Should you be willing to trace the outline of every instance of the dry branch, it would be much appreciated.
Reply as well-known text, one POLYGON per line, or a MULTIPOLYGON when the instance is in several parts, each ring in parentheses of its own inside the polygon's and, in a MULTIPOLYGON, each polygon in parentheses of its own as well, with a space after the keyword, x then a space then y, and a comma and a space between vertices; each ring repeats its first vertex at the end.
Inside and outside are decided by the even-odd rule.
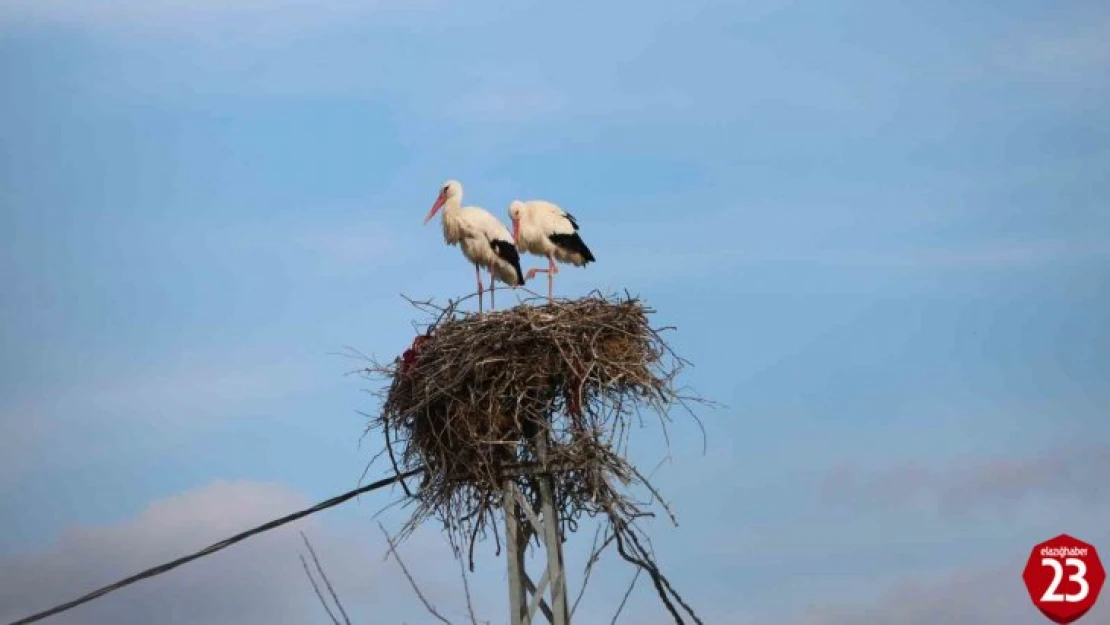
POLYGON ((629 598, 643 569, 637 568, 636 572, 631 581, 618 607, 611 620, 611 625, 615 625, 629 598))
MULTIPOLYGON (((351 622, 341 601, 338 596, 325 572, 313 547, 307 536, 301 530, 300 534, 319 574, 343 618, 345 625, 351 625, 351 622)), ((308 567, 302 554, 301 559, 305 571, 309 578, 318 597, 331 618, 336 625, 340 625, 338 619, 333 615, 308 567)))
POLYGON ((334 625, 340 625, 339 621, 335 616, 323 595, 314 577, 311 572, 303 555, 301 555, 300 559, 303 569, 311 584, 320 603, 323 607, 334 625))
POLYGON ((451 622, 441 615, 430 603, 421 591, 396 549, 395 543, 383 526, 379 522, 379 526, 387 542, 390 552, 394 557, 417 596, 428 612, 438 620, 447 625, 452 625, 451 622))

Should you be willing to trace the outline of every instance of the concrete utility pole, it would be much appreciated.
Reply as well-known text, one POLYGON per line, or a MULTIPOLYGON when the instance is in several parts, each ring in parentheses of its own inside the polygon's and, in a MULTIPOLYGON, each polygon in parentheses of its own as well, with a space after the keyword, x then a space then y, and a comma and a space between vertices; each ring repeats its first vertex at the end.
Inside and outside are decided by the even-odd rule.
POLYGON ((554 493, 554 481, 546 463, 546 434, 540 434, 536 441, 541 473, 536 475, 540 507, 540 517, 518 487, 514 478, 507 477, 504 482, 503 504, 505 517, 510 598, 510 625, 533 625, 537 611, 541 611, 551 625, 570 625, 570 620, 560 527, 554 493), (525 569, 524 556, 529 537, 534 534, 546 548, 546 567, 538 584, 534 584, 525 569))

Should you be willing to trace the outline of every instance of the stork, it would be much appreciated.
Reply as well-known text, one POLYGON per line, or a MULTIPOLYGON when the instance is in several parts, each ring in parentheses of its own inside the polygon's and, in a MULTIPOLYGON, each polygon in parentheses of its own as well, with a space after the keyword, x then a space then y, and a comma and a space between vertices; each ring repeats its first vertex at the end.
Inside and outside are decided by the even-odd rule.
POLYGON ((516 199, 510 203, 509 214, 513 224, 513 240, 520 250, 539 256, 545 256, 548 260, 548 268, 530 268, 525 276, 531 280, 537 272, 548 273, 549 301, 553 300, 553 275, 559 273, 555 260, 581 267, 596 260, 592 253, 578 233, 579 225, 572 215, 553 203, 541 200, 522 201, 516 199))
POLYGON ((483 287, 480 268, 485 267, 490 273, 490 284, 491 310, 494 304, 494 277, 513 287, 523 285, 525 281, 520 265, 519 255, 510 233, 503 223, 484 209, 473 206, 461 207, 463 186, 455 180, 449 180, 442 187, 434 204, 424 220, 425 226, 442 207, 442 221, 444 241, 449 245, 459 245, 464 256, 474 264, 479 298, 479 313, 482 309, 483 287))

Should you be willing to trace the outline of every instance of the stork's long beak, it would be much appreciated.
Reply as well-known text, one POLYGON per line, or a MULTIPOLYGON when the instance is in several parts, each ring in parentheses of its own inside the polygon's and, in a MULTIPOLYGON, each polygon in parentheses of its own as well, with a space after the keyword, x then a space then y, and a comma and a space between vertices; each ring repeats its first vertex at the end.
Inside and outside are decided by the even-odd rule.
POLYGON ((434 204, 424 220, 425 225, 431 220, 436 213, 442 206, 446 199, 446 194, 441 193, 434 204))
POLYGON ((519 219, 512 219, 513 226, 513 230, 512 234, 514 243, 514 245, 519 245, 519 219))

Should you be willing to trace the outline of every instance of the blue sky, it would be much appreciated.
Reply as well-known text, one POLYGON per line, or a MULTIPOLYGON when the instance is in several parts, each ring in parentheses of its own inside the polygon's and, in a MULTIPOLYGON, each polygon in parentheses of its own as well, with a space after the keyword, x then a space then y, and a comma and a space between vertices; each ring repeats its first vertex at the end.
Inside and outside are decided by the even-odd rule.
MULTIPOLYGON (((409 344, 413 312, 400 296, 451 298, 472 289, 472 272, 435 226, 420 223, 446 178, 462 180, 467 202, 505 218, 511 198, 545 198, 574 212, 599 262, 560 273, 555 286, 563 296, 628 289, 656 308, 658 325, 677 325, 672 344, 695 365, 683 380, 725 407, 701 412, 710 440, 704 456, 697 429, 682 427, 656 480, 677 508, 680 527, 653 526, 661 558, 678 589, 713 622, 826 625, 900 613, 908 622, 1042 622, 1015 581, 1031 545, 1067 530, 1110 550, 1110 492, 1096 476, 1110 468, 1110 392, 1104 382, 1110 355, 1110 12, 1099 2, 1009 2, 1006 7, 873 2, 503 3, 280 1, 10 0, 0 12, 0 270, 8 294, 0 300, 0 579, 39 579, 32 591, 0 593, 0 617, 17 617, 355 484, 373 449, 357 442, 372 401, 340 352, 347 345, 388 359, 409 344), (995 601, 969 600, 968 579, 985 584, 995 601), (148 533, 157 549, 126 540, 148 533)), ((324 622, 298 566, 294 533, 224 559, 259 580, 231 601, 209 565, 110 597, 65 622, 151 622, 136 606, 172 603, 177 623, 278 622, 295 614, 324 622)), ((390 500, 383 495, 328 514, 311 526, 364 622, 423 622, 422 607, 396 574, 370 516, 390 500)), ((461 610, 458 578, 433 527, 409 545, 439 602, 461 610)), ((615 563, 582 605, 599 620, 608 618, 632 572, 615 563)), ((502 563, 488 558, 474 581, 487 619, 504 610, 502 563)), ((646 583, 631 599, 628 622, 665 622, 646 583)), ((637 455, 650 468, 662 454, 657 432, 645 431, 637 455)), ((584 534, 571 547, 572 566, 590 541, 584 534)), ((404 516, 393 510, 382 517, 394 529, 404 516)), ((1104 604, 1086 619, 1110 618, 1104 604)))

